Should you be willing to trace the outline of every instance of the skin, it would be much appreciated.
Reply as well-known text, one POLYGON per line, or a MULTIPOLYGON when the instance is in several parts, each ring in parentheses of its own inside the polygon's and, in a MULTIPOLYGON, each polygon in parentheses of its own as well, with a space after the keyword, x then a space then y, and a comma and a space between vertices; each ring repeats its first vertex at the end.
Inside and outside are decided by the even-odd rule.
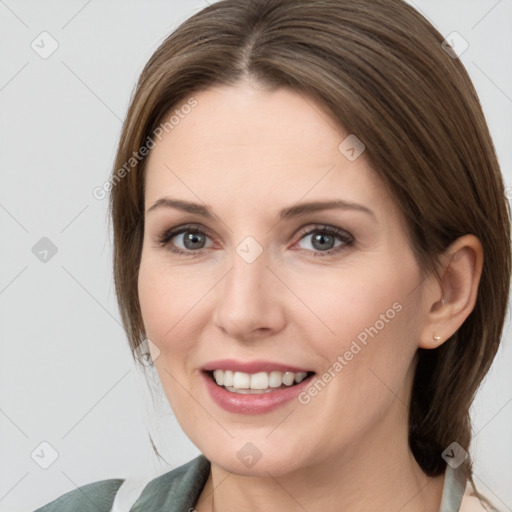
POLYGON ((437 511, 440 505, 444 476, 428 478, 417 464, 408 446, 408 403, 418 347, 435 348, 455 332, 473 308, 482 264, 480 241, 470 235, 458 239, 441 258, 441 279, 423 275, 410 247, 402 215, 363 154, 351 162, 337 148, 347 136, 313 100, 286 89, 268 90, 248 80, 233 86, 214 87, 193 95, 199 104, 150 151, 145 184, 145 228, 138 287, 146 335, 160 351, 155 360, 156 369, 176 418, 189 438, 211 462, 211 474, 195 509, 199 512, 310 510, 357 512, 370 510, 437 511), (247 361, 259 359, 282 362, 323 374, 365 329, 373 325, 397 302, 403 307, 306 406, 294 400, 269 413, 252 416, 227 412, 212 402, 198 372, 203 365, 215 359, 232 358, 247 361), (303 202, 341 199, 360 204, 374 212, 331 209, 279 221, 279 210, 303 202), (301 233, 328 225, 347 231, 354 241, 348 245, 335 238, 333 255, 323 255, 312 234, 301 233), (192 222, 208 232, 195 248, 184 245, 184 235, 177 235, 163 247, 158 238, 166 230, 192 222), (147 211, 162 196, 209 205, 213 219, 162 206, 147 211), (253 263, 247 263, 235 250, 248 235, 254 238, 264 251, 253 263), (263 456, 249 469, 236 455, 247 442, 254 444, 263 456), (193 251, 200 255, 172 254, 170 247, 193 251))

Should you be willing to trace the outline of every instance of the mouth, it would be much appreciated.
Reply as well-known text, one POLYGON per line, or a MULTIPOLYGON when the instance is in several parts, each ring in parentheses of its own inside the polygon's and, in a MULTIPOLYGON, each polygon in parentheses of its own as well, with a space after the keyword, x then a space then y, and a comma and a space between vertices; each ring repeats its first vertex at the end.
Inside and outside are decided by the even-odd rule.
POLYGON ((316 374, 312 371, 302 371, 298 372, 284 371, 286 372, 277 371, 249 373, 229 370, 216 369, 214 370, 203 370, 203 373, 220 388, 232 393, 245 394, 262 394, 271 393, 280 390, 294 387, 316 374))

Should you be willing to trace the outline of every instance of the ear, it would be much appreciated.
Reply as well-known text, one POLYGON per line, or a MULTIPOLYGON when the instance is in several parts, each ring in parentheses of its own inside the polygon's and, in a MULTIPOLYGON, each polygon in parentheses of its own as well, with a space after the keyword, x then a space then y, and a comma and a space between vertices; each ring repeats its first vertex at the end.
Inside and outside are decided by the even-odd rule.
POLYGON ((453 242, 441 257, 442 272, 440 281, 435 275, 430 278, 435 281, 426 293, 426 316, 419 340, 419 347, 427 349, 437 348, 454 334, 467 318, 473 309, 475 304, 483 265, 483 248, 478 238, 473 235, 465 235, 453 242))

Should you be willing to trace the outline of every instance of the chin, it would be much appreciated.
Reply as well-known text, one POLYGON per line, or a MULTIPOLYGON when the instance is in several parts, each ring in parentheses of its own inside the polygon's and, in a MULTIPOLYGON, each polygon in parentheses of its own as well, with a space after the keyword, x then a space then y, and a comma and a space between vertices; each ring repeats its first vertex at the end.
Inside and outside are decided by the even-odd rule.
MULTIPOLYGON (((242 476, 260 477, 279 476, 289 473, 305 465, 304 450, 299 447, 286 447, 268 441, 259 443, 258 441, 238 441, 234 438, 230 443, 223 446, 219 444, 211 449, 200 447, 201 451, 209 461, 227 472, 242 476), (298 458, 298 453, 303 456, 298 458)), ((250 439, 250 436, 243 437, 250 439)))

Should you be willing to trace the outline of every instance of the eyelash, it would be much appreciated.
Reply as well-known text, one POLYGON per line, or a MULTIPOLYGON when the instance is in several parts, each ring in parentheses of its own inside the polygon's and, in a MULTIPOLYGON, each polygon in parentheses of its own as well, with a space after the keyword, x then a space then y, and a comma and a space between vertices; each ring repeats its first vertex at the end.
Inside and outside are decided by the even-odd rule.
MULTIPOLYGON (((345 231, 335 227, 326 225, 315 225, 313 229, 309 229, 303 228, 300 232, 300 240, 306 236, 316 233, 321 233, 336 237, 341 240, 343 244, 327 251, 314 251, 312 255, 322 257, 329 256, 339 252, 345 248, 353 245, 354 240, 350 234, 345 231)), ((188 232, 208 237, 207 232, 193 224, 189 224, 170 229, 163 232, 157 239, 159 245, 162 247, 169 245, 168 249, 173 253, 184 256, 196 257, 201 256, 203 249, 195 251, 184 251, 180 249, 171 247, 169 243, 171 239, 180 234, 188 232)), ((300 249, 309 252, 307 249, 300 249)))

